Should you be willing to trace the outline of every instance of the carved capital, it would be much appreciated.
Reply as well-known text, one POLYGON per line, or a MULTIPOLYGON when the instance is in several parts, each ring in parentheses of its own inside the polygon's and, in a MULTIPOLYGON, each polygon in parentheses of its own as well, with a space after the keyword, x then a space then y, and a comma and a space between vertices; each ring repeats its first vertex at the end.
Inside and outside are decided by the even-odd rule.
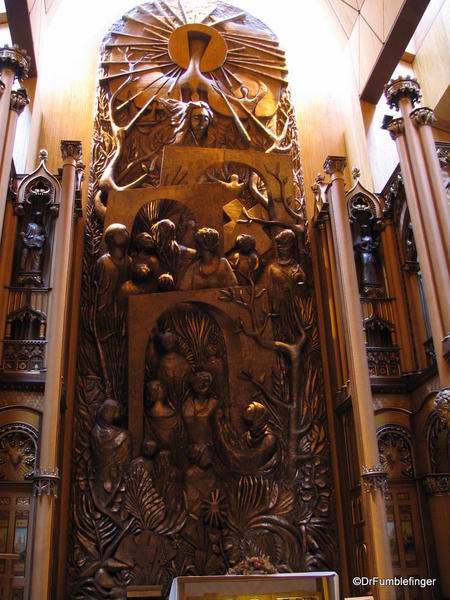
POLYGON ((401 135, 404 135, 404 122, 403 118, 397 118, 390 121, 390 122, 386 127, 386 128, 389 132, 392 139, 395 140, 401 135))
POLYGON ((442 388, 437 394, 434 400, 434 407, 439 417, 442 421, 446 423, 450 426, 450 388, 442 388))
POLYGON ((436 122, 436 118, 433 110, 429 108, 425 107, 420 107, 410 112, 410 117, 415 123, 419 127, 425 125, 431 125, 436 122))
POLYGON ((426 493, 433 496, 446 496, 450 495, 450 476, 447 472, 443 474, 429 474, 424 477, 422 481, 426 493))
POLYGON ((28 95, 25 89, 20 89, 18 90, 12 90, 10 98, 10 110, 14 111, 20 115, 24 109, 26 105, 30 102, 28 95))
POLYGON ((76 162, 77 161, 81 160, 82 154, 82 146, 81 141, 65 140, 61 140, 61 154, 64 161, 69 158, 73 158, 76 162))
POLYGON ((35 496, 41 496, 43 492, 49 496, 51 495, 56 499, 58 495, 59 480, 60 480, 58 468, 53 469, 47 468, 42 469, 36 469, 34 476, 34 487, 33 492, 35 496))
POLYGON ((362 477, 364 489, 365 492, 369 493, 376 490, 377 488, 381 488, 384 492, 387 488, 387 472, 384 466, 379 463, 379 464, 369 466, 363 465, 362 470, 362 477))
POLYGON ((346 158, 339 156, 327 156, 323 166, 325 172, 329 175, 331 175, 337 172, 343 174, 346 163, 346 158))
POLYGON ((422 95, 421 92, 419 83, 415 77, 407 76, 404 77, 400 76, 396 79, 391 79, 388 84, 385 85, 384 92, 389 107, 399 110, 399 103, 402 98, 409 98, 413 106, 420 101, 422 95))
POLYGON ((6 45, 0 48, 0 71, 5 67, 9 68, 14 71, 15 77, 20 81, 27 78, 30 64, 30 58, 25 51, 21 49, 16 45, 12 46, 6 45))

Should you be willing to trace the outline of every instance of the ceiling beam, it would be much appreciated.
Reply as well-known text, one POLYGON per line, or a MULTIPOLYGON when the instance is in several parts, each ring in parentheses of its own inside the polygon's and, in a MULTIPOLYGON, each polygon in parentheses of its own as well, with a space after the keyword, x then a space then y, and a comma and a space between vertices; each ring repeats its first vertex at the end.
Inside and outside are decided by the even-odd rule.
POLYGON ((361 94, 361 99, 376 105, 383 92, 384 85, 388 82, 400 60, 424 13, 430 1, 431 0, 405 0, 405 1, 389 34, 382 48, 375 64, 361 94))
POLYGON ((12 41, 13 43, 18 45, 22 49, 24 49, 31 58, 29 72, 29 77, 35 77, 37 74, 37 69, 33 41, 31 24, 27 0, 5 0, 8 23, 12 41))

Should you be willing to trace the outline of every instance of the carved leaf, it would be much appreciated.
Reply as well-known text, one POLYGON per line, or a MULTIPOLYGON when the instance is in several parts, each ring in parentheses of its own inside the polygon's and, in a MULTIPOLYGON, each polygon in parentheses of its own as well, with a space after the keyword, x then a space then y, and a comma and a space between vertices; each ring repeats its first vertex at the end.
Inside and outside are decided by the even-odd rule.
POLYGON ((136 518, 143 528, 157 532, 165 517, 165 505, 163 500, 158 493, 154 485, 150 475, 142 465, 136 465, 132 467, 131 472, 127 480, 127 490, 125 500, 125 506, 130 513, 136 518))

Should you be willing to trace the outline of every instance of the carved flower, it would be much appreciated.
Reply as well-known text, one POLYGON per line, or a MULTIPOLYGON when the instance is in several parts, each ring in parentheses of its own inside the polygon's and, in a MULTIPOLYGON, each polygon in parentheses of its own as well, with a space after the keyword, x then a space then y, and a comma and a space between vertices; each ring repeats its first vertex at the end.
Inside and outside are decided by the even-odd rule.
POLYGON ((202 502, 202 512, 204 521, 209 525, 216 528, 220 527, 223 523, 227 514, 225 499, 221 495, 219 490, 216 489, 211 491, 209 499, 202 502))

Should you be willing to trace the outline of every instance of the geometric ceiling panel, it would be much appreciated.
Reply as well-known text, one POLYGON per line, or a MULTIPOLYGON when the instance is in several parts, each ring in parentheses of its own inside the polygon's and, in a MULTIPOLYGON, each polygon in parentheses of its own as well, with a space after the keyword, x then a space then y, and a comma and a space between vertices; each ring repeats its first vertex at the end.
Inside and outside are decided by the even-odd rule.
POLYGON ((351 48, 352 60, 356 79, 358 92, 360 89, 360 75, 359 71, 360 57, 360 23, 361 19, 358 19, 356 22, 349 40, 350 50, 351 48))
POLYGON ((404 0, 385 0, 383 10, 384 14, 383 17, 383 24, 384 30, 383 34, 383 38, 385 41, 391 30, 393 25, 397 18, 401 8, 404 3, 404 0))
POLYGON ((364 4, 361 10, 361 15, 375 34, 376 34, 380 41, 384 42, 383 21, 383 6, 384 0, 365 0, 364 4))
POLYGON ((348 4, 342 0, 329 0, 330 3, 345 33, 348 39, 352 32, 355 23, 359 15, 359 11, 355 8, 353 8, 348 4))
POLYGON ((379 38, 375 34, 363 18, 359 18, 360 33, 359 37, 360 41, 360 66, 359 73, 360 79, 359 83, 360 87, 360 94, 364 87, 371 73, 373 67, 382 49, 383 45, 379 38))

